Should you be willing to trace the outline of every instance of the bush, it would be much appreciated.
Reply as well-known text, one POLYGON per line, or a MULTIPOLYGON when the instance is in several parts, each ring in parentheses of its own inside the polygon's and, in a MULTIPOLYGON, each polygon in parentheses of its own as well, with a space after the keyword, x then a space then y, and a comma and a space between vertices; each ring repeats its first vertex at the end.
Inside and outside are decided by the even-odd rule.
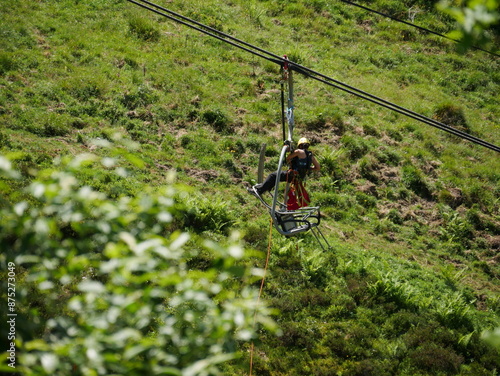
POLYGON ((157 42, 160 38, 160 32, 156 24, 150 22, 141 17, 135 17, 129 20, 129 24, 130 32, 139 38, 145 41, 150 42, 157 42))
MULTIPOLYGON (((19 276, 16 291, 19 320, 37 325, 35 333, 31 325, 17 326, 17 369, 26 375, 113 374, 134 374, 205 375, 218 373, 219 364, 235 357, 236 341, 247 341, 255 335, 254 316, 261 323, 265 323, 268 312, 262 304, 255 308, 256 291, 240 284, 253 280, 252 270, 240 264, 245 254, 238 244, 225 247, 208 240, 198 242, 185 232, 168 232, 166 228, 173 218, 175 187, 171 185, 158 192, 144 192, 136 197, 125 197, 114 201, 86 186, 81 186, 74 173, 84 165, 100 161, 95 157, 81 157, 69 161, 65 159, 61 170, 43 170, 29 188, 33 204, 23 201, 0 211, 0 246, 4 251, 0 256, 1 269, 13 268, 19 276), (188 268, 188 260, 202 251, 210 253, 209 264, 197 272, 188 268)), ((8 163, 0 163, 0 176, 14 176, 8 163)), ((101 163, 111 164, 108 158, 101 163)))
POLYGON ((473 331, 474 329, 471 306, 465 299, 464 294, 457 292, 451 295, 446 295, 442 297, 435 309, 439 320, 441 323, 449 328, 456 329, 464 329, 468 331, 473 331))
POLYGON ((354 361, 347 366, 345 373, 341 374, 348 376, 386 376, 393 375, 393 372, 389 370, 391 367, 383 362, 376 360, 369 359, 365 359, 360 361, 354 361))
POLYGON ((331 175, 335 181, 344 177, 344 172, 342 169, 342 163, 341 158, 343 153, 343 149, 335 149, 328 152, 324 152, 320 155, 317 156, 319 162, 323 171, 325 171, 325 174, 331 175))
POLYGON ((0 132, 0 148, 7 148, 11 147, 11 144, 9 136, 3 132, 0 132))
POLYGON ((0 55, 0 75, 3 75, 8 72, 16 68, 16 64, 14 59, 12 58, 10 54, 5 52, 1 52, 0 55))
POLYGON ((312 131, 330 131, 338 135, 344 135, 346 126, 342 116, 338 113, 331 114, 327 113, 320 113, 318 114, 314 114, 311 118, 307 118, 303 120, 305 126, 307 130, 312 131))
POLYGON ((70 133, 74 118, 66 114, 59 114, 52 112, 38 114, 35 110, 24 115, 24 119, 19 119, 25 124, 23 128, 34 134, 43 137, 49 137, 64 136, 70 133))
POLYGON ((80 77, 76 77, 71 80, 64 83, 64 89, 79 101, 84 101, 82 102, 90 101, 95 98, 101 98, 104 92, 103 82, 100 81, 95 78, 80 77))
POLYGON ((357 191, 355 194, 356 199, 359 204, 364 207, 368 209, 376 207, 377 201, 376 197, 357 191))
POLYGON ((302 323, 287 322, 282 325, 283 334, 280 338, 282 345, 288 347, 296 347, 302 349, 311 349, 314 347, 317 335, 311 327, 302 323))
POLYGON ((386 13, 394 17, 398 18, 402 18, 407 16, 407 8, 404 3, 405 2, 396 2, 388 0, 379 0, 378 3, 378 10, 384 13, 386 13))
POLYGON ((314 9, 314 11, 319 13, 324 10, 327 6, 327 1, 325 0, 305 0, 304 3, 305 5, 314 9))
POLYGON ((121 99, 122 104, 129 110, 134 110, 139 107, 145 107, 154 103, 158 100, 159 97, 155 90, 147 85, 139 85, 136 90, 126 92, 121 99))
POLYGON ((377 160, 370 156, 365 156, 360 159, 358 163, 361 176, 366 179, 374 183, 378 183, 379 177, 378 170, 381 168, 377 160))
POLYGON ((415 309, 418 308, 418 297, 416 292, 412 285, 406 282, 402 282, 397 279, 397 277, 389 273, 385 275, 380 275, 374 283, 370 285, 370 290, 373 295, 380 297, 388 301, 393 302, 400 308, 411 308, 415 309))
POLYGON ((473 237, 473 232, 472 227, 468 221, 460 216, 457 212, 445 212, 441 215, 443 215, 444 222, 443 226, 439 229, 439 233, 441 237, 444 241, 460 243, 466 242, 473 237))
POLYGON ((344 135, 341 139, 341 143, 343 144, 346 149, 347 153, 351 160, 357 160, 363 156, 369 151, 369 147, 367 143, 363 138, 355 136, 348 135, 344 135))
POLYGON ((225 113, 218 109, 214 110, 208 110, 203 113, 201 117, 205 122, 213 127, 216 132, 223 133, 227 133, 231 131, 231 124, 230 120, 225 113))
POLYGON ((210 231, 227 234, 227 232, 235 220, 230 210, 228 201, 221 197, 204 197, 200 195, 191 195, 178 206, 176 215, 177 221, 175 226, 185 227, 191 229, 191 231, 200 233, 204 231, 210 231))
POLYGON ((406 187, 414 192, 418 195, 424 198, 431 199, 432 195, 431 191, 427 183, 423 174, 419 169, 412 165, 406 164, 402 169, 402 181, 406 187))
POLYGON ((402 223, 404 222, 400 212, 399 211, 395 209, 391 209, 387 215, 387 218, 395 224, 400 225, 404 224, 402 223))
POLYGON ((443 203, 449 206, 454 209, 461 205, 462 201, 462 196, 461 191, 456 189, 454 190, 443 189, 437 194, 438 202, 443 203))
POLYGON ((411 352, 409 356, 413 365, 422 370, 434 373, 439 372, 444 372, 448 374, 454 374, 458 372, 463 361, 463 358, 455 353, 452 349, 444 348, 433 343, 429 344, 426 343, 417 349, 411 352))
POLYGON ((465 118, 464 112, 459 106, 452 104, 442 104, 436 108, 434 114, 434 118, 440 122, 462 131, 466 132, 470 132, 470 128, 465 118))
POLYGON ((417 327, 421 325, 425 325, 429 317, 419 312, 410 311, 402 310, 395 313, 389 317, 386 321, 384 325, 384 331, 389 338, 396 338, 401 336, 408 332, 413 328, 417 327))

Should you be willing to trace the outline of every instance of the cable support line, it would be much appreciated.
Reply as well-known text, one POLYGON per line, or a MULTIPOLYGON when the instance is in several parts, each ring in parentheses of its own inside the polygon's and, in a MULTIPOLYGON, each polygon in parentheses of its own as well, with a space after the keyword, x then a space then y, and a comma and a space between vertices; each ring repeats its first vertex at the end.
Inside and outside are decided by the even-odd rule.
POLYGON ((402 114, 406 116, 452 134, 477 144, 495 151, 500 152, 500 147, 490 143, 445 124, 437 121, 385 100, 342 83, 326 76, 322 78, 311 76, 308 76, 318 81, 356 96, 391 110, 402 114))
POLYGON ((329 81, 318 79, 321 82, 362 98, 371 102, 399 113, 411 118, 452 134, 459 137, 467 140, 494 151, 500 152, 500 147, 489 143, 477 138, 459 130, 441 123, 437 122, 432 119, 424 117, 418 114, 415 115, 411 112, 406 112, 404 108, 400 109, 377 101, 368 97, 364 97, 355 93, 354 93, 349 90, 328 82, 329 81))
POLYGON ((447 125, 437 121, 361 90, 337 80, 287 59, 286 57, 280 56, 239 39, 174 12, 146 0, 126 0, 141 7, 214 38, 281 66, 283 68, 286 64, 290 70, 294 70, 303 75, 371 102, 405 115, 416 120, 453 134, 467 140, 495 151, 500 152, 500 147, 492 144, 447 125))
POLYGON ((285 60, 283 57, 269 52, 256 46, 216 29, 163 7, 146 0, 126 0, 135 4, 180 23, 193 29, 242 49, 257 56, 278 64, 282 65, 285 60), (274 59, 272 59, 263 55, 269 55, 274 59), (138 3, 140 2, 147 4, 148 6, 138 3), (151 6, 157 8, 158 10, 149 7, 151 6), (255 51, 261 52, 260 54, 256 52, 255 51), (167 14, 163 13, 161 12, 169 13, 167 14), (188 23, 196 25, 194 26, 188 23), (242 47, 244 46, 249 48, 242 47))
MULTIPOLYGON (((348 0, 339 0, 342 2, 358 7, 362 9, 382 16, 404 24, 408 25, 429 33, 442 37, 457 43, 460 43, 460 40, 455 39, 448 36, 432 30, 423 27, 401 19, 392 16, 387 14, 367 7, 353 2, 348 0)), ((500 55, 492 51, 484 49, 480 47, 472 45, 472 48, 488 53, 495 56, 500 57, 500 55)))
MULTIPOLYGON (((281 60, 274 60, 237 43, 250 46, 249 44, 238 40, 238 39, 231 37, 215 29, 214 29, 183 16, 182 17, 196 24, 203 25, 199 27, 192 25, 187 22, 165 13, 161 11, 140 3, 134 0, 126 0, 141 7, 179 23, 183 25, 227 43, 233 46, 241 49, 252 54, 275 63, 277 64, 281 64, 281 60), (204 28, 209 29, 204 31, 204 28), (233 40, 237 41, 238 43, 232 41, 233 40), (225 38, 230 37, 227 39, 225 38)), ((163 8, 159 6, 143 0, 139 0, 156 7, 163 8)), ((251 47, 257 49, 257 48, 253 46, 251 47)))
MULTIPOLYGON (((126 0, 146 9, 150 10, 169 19, 182 24, 207 35, 215 38, 221 41, 226 42, 245 51, 274 63, 279 65, 282 67, 289 62, 292 63, 287 58, 278 55, 246 42, 233 36, 189 18, 159 5, 153 3, 147 0, 126 0), (140 2, 147 4, 147 6, 139 3, 140 2), (150 6, 157 8, 158 10, 151 8, 150 6), (163 12, 169 13, 167 14, 161 12, 163 12), (194 26, 188 23, 196 25, 194 26)), ((293 63, 296 66, 292 68, 307 77, 307 73, 303 70, 308 70, 308 69, 296 63, 293 63)))

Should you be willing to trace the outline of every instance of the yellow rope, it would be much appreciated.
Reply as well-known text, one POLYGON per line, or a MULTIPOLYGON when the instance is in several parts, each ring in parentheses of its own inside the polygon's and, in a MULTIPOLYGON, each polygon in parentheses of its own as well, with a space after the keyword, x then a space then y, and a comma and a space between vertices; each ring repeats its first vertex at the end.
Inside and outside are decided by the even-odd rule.
MULTIPOLYGON (((270 220, 270 228, 268 242, 268 246, 266 260, 264 270, 264 275, 263 275, 258 296, 257 301, 254 317, 253 325, 255 329, 257 310, 263 290, 265 279, 267 272, 269 261, 272 242, 272 217, 270 220)), ((250 349, 250 365, 249 376, 252 376, 253 366, 254 344, 252 341, 250 349)))

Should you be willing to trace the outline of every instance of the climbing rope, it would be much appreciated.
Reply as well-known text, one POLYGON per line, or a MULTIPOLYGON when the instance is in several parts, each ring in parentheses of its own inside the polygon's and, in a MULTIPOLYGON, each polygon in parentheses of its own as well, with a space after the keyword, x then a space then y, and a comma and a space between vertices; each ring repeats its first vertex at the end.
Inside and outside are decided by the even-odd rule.
MULTIPOLYGON (((262 294, 268 267, 269 261, 272 242, 272 235, 273 223, 271 218, 270 221, 270 227, 268 239, 268 244, 266 260, 264 269, 264 273, 262 278, 256 305, 255 310, 253 324, 254 329, 255 329, 257 310, 262 294)), ((254 344, 252 341, 250 349, 250 365, 249 376, 252 376, 253 366, 254 344)))

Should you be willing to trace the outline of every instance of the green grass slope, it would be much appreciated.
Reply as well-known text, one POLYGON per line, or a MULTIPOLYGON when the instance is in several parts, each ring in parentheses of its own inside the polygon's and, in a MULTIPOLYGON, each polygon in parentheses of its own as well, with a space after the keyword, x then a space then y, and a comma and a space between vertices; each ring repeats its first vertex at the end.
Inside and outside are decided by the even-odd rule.
MULTIPOLYGON (((176 227, 219 240, 238 230, 247 248, 272 252, 263 298, 281 312, 275 318, 283 332, 280 337, 264 333, 255 347, 254 368, 256 375, 494 375, 500 368, 499 351, 481 338, 483 332, 499 326, 500 303, 500 163, 499 154, 307 78, 295 74, 296 138, 307 135, 323 169, 307 182, 314 204, 322 207, 322 228, 333 249, 323 253, 308 234, 285 240, 275 232, 269 240, 269 217, 245 187, 255 183, 260 145, 266 143, 266 171, 275 170, 281 144, 279 67, 146 11, 126 1, 18 1, 11 3, 1 0, 2 16, 0 27, 0 153, 8 156, 23 177, 14 184, 2 184, 1 207, 31 198, 22 190, 41 169, 52 166, 58 158, 90 152, 106 156, 108 152, 94 146, 92 140, 132 139, 139 148, 122 163, 134 173, 125 179, 95 166, 82 167, 77 174, 81 182, 115 198, 165 186, 174 170, 178 181, 194 188, 193 195, 182 197, 176 227)), ((479 50, 457 55, 454 43, 337 1, 316 0, 208 1, 158 2, 173 10, 363 90, 498 145, 500 141, 500 60, 479 50)), ((414 22, 445 34, 453 25, 425 1, 375 1, 365 3, 403 19, 410 8, 419 10, 414 22)), ((227 365, 227 375, 247 374, 249 344, 241 342, 242 358, 227 365)), ((191 263, 201 268, 208 254, 191 263)), ((254 263, 262 268, 264 260, 256 257, 254 263)))

